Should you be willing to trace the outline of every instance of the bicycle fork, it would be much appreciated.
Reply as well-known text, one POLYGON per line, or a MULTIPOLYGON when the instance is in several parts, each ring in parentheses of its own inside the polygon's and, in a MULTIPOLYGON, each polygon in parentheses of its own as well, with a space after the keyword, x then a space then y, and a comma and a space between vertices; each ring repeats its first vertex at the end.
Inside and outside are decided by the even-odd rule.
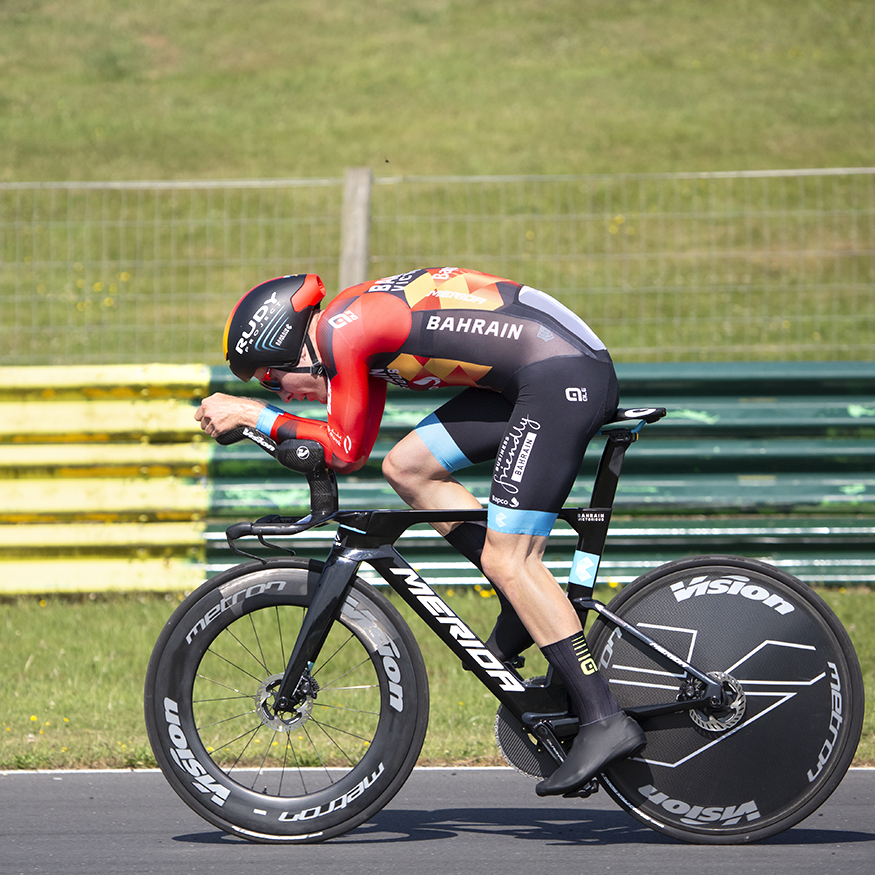
POLYGON ((282 679, 275 692, 274 709, 276 713, 293 711, 312 692, 307 682, 314 655, 319 653, 328 635, 360 565, 360 559, 336 552, 331 554, 322 571, 312 601, 308 607, 282 679))

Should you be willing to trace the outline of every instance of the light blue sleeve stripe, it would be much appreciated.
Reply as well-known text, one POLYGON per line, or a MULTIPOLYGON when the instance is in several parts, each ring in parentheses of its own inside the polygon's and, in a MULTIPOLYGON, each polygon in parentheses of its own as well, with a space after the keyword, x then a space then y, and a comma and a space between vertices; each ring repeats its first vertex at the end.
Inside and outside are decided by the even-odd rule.
POLYGON ((454 441, 436 415, 432 413, 424 419, 416 426, 415 431, 438 461, 448 472, 453 472, 472 465, 471 461, 467 458, 454 441))
POLYGON ((504 533, 533 535, 538 536, 549 536, 557 517, 557 513, 514 509, 498 506, 490 502, 488 506, 488 527, 494 531, 504 533))
POLYGON ((268 437, 272 436, 272 428, 277 418, 285 412, 270 405, 266 405, 260 413, 257 421, 256 428, 258 431, 268 437))

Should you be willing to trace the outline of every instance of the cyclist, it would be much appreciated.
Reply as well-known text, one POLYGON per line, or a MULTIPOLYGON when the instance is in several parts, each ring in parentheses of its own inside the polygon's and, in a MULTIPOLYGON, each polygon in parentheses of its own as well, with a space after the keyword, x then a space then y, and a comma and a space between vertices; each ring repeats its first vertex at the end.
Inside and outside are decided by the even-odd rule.
POLYGON ((423 421, 387 454, 382 472, 403 500, 416 509, 480 508, 480 503, 452 474, 477 462, 495 459, 487 523, 435 524, 457 550, 477 564, 502 597, 502 608, 488 644, 502 660, 511 661, 534 640, 564 681, 581 728, 565 761, 535 789, 539 795, 573 794, 608 764, 639 749, 646 739, 638 724, 621 711, 591 657, 575 610, 542 560, 548 535, 577 475, 587 443, 617 409, 618 387, 612 361, 603 343, 581 319, 550 296, 528 286, 472 270, 447 267, 417 270, 347 288, 320 310, 325 288, 317 275, 305 274, 276 278, 250 289, 227 318, 223 347, 232 372, 244 382, 256 378, 285 402, 308 400, 327 404, 327 420, 304 419, 258 400, 217 393, 203 400, 195 415, 207 435, 217 435, 246 424, 280 442, 292 438, 317 440, 325 449, 327 465, 343 474, 362 467, 375 444, 389 383, 414 390, 451 386, 464 389, 423 421))

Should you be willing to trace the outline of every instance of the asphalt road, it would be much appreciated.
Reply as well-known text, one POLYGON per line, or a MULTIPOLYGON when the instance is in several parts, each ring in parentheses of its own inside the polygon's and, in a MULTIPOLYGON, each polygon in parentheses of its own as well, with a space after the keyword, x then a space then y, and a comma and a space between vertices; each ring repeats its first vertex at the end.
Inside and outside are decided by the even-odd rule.
POLYGON ((326 875, 379 872, 388 875, 471 875, 515 875, 519 873, 665 873, 669 875, 763 873, 778 875, 875 873, 875 770, 852 770, 821 810, 796 827, 768 841, 745 847, 692 846, 672 841, 636 823, 601 792, 588 800, 539 799, 532 782, 508 769, 416 770, 398 796, 370 823, 327 843, 305 846, 255 845, 219 832, 185 807, 157 772, 0 773, 0 874, 5 875, 133 875, 238 874, 252 866, 258 875, 326 875))

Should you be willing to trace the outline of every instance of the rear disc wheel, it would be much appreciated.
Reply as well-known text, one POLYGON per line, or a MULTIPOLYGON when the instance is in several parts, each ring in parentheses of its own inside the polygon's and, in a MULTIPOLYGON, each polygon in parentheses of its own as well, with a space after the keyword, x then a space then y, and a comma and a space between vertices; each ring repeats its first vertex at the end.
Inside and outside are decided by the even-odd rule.
MULTIPOLYGON (((669 563, 634 581, 613 600, 609 609, 671 651, 723 683, 727 705, 720 710, 682 711, 641 720, 648 740, 645 748, 633 757, 608 767, 601 782, 616 801, 639 820, 675 838, 697 843, 732 844, 759 840, 787 829, 815 811, 831 795, 851 763, 859 740, 863 716, 863 687, 859 663, 847 633, 827 605, 814 592, 793 577, 758 561, 735 557, 705 557, 669 563)), ((599 668, 622 708, 629 709, 690 697, 692 681, 674 664, 598 617, 590 633, 590 646, 599 668)))

